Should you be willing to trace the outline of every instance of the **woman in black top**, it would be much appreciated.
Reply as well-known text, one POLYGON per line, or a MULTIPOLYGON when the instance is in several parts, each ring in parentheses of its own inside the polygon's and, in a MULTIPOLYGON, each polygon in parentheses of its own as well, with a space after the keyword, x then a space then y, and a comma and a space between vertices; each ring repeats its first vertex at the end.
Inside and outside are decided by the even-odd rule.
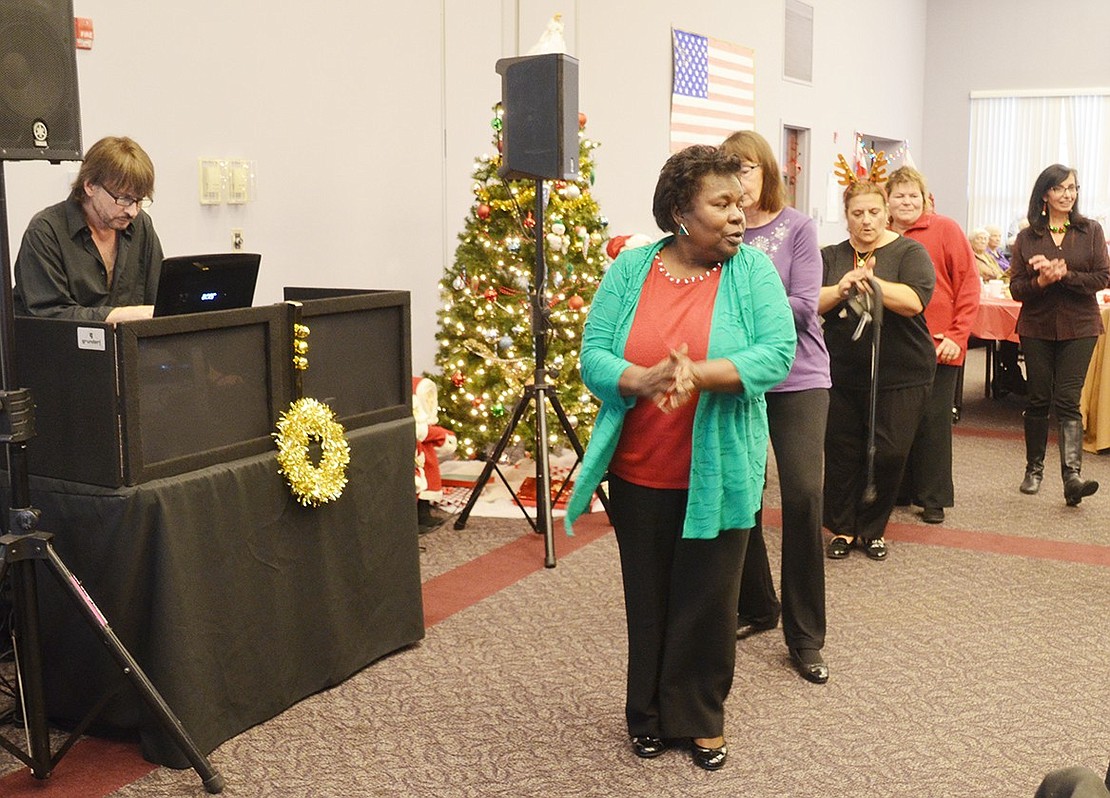
POLYGON ((1035 182, 1028 207, 1029 227, 1019 232, 1012 249, 1010 276, 1011 297, 1023 303, 1016 326, 1025 356, 1029 399, 1023 418, 1028 465, 1019 491, 1035 495, 1042 481, 1050 408, 1054 408, 1059 428, 1059 447, 1066 505, 1075 506, 1098 490, 1098 483, 1080 478, 1083 433, 1080 398, 1091 355, 1103 327, 1095 294, 1110 283, 1110 269, 1104 232, 1099 224, 1081 215, 1076 209, 1079 187, 1075 170, 1057 163, 1044 169, 1035 182))
POLYGON ((824 524, 834 535, 826 550, 832 560, 846 557, 856 539, 870 558, 882 561, 888 554, 883 532, 896 500, 903 469, 932 383, 936 355, 923 314, 935 285, 935 270, 924 246, 887 228, 888 210, 884 189, 875 182, 853 182, 844 193, 849 239, 823 248, 824 278, 817 309, 824 317, 824 334, 830 357, 832 385, 825 443, 824 524), (856 335, 861 316, 852 308, 859 294, 871 295, 869 277, 875 277, 882 292, 883 318, 880 333, 880 354, 876 375, 877 386, 874 468, 876 497, 870 503, 865 500, 873 325, 867 325, 856 335))

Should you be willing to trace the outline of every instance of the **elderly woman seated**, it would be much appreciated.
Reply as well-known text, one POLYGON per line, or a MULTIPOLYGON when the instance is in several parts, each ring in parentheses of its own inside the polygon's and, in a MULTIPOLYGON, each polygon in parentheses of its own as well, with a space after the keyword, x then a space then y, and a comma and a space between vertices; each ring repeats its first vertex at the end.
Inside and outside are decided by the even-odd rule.
POLYGON ((988 234, 988 240, 986 250, 987 254, 996 262, 1000 269, 1004 272, 1009 269, 1009 261, 1008 254, 1002 248, 1003 238, 1001 230, 998 226, 989 225, 984 228, 988 234))
POLYGON ((976 228, 968 236, 971 247, 975 255, 977 265, 981 279, 985 282, 994 279, 1002 279, 1004 272, 996 261, 987 251, 987 247, 989 239, 989 232, 984 228, 976 228))

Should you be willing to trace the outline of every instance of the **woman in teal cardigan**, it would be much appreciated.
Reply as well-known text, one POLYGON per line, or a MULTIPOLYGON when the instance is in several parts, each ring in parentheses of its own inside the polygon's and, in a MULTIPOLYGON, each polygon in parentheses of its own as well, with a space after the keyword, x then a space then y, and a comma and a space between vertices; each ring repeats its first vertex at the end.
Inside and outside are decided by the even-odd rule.
POLYGON ((652 208, 657 224, 670 235, 651 245, 620 253, 596 291, 584 331, 580 361, 584 382, 602 403, 566 515, 567 531, 586 508, 600 481, 608 475, 610 512, 620 552, 629 643, 626 718, 634 752, 645 759, 662 754, 675 739, 689 739, 694 762, 709 771, 722 767, 727 756, 723 711, 735 663, 735 613, 747 533, 761 504, 768 438, 764 393, 785 378, 793 361, 796 339, 792 315, 781 279, 766 254, 741 244, 745 226, 736 158, 714 147, 693 146, 671 156, 660 172, 652 208))

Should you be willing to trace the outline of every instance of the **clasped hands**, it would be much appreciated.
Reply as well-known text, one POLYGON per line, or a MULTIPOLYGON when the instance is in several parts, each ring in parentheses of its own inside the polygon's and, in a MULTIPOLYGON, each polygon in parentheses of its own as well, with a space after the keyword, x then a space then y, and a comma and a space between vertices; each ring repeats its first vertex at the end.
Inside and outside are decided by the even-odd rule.
POLYGON ((698 366, 689 358, 687 344, 682 344, 679 348, 671 350, 668 356, 646 370, 643 378, 641 394, 651 399, 662 412, 669 413, 690 401, 696 393, 698 384, 698 366))
POLYGON ((839 296, 846 299, 850 294, 854 287, 858 292, 868 294, 873 294, 869 279, 873 273, 870 268, 862 267, 850 270, 837 282, 837 291, 839 296))
POLYGON ((1059 281, 1066 275, 1068 270, 1065 260, 1061 258, 1050 259, 1040 253, 1030 257, 1028 264, 1030 268, 1038 273, 1038 283, 1043 287, 1059 281))

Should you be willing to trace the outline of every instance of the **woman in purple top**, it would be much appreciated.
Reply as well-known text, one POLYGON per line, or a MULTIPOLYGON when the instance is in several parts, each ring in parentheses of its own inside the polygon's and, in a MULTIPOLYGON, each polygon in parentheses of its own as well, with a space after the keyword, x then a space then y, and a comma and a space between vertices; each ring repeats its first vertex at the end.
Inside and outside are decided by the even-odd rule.
POLYGON ((816 308, 824 271, 813 220, 785 203, 785 189, 780 169, 767 141, 757 133, 741 130, 725 140, 722 148, 741 157, 742 206, 749 221, 744 243, 759 248, 770 257, 785 284, 798 336, 795 361, 787 379, 766 394, 770 435, 779 477, 782 513, 781 605, 775 593, 759 513, 750 534, 738 608, 738 639, 776 628, 781 611, 784 635, 793 664, 803 678, 816 683, 826 683, 830 672, 822 657, 826 627, 823 542, 822 537, 823 493, 823 447, 831 386, 829 360, 816 308))

